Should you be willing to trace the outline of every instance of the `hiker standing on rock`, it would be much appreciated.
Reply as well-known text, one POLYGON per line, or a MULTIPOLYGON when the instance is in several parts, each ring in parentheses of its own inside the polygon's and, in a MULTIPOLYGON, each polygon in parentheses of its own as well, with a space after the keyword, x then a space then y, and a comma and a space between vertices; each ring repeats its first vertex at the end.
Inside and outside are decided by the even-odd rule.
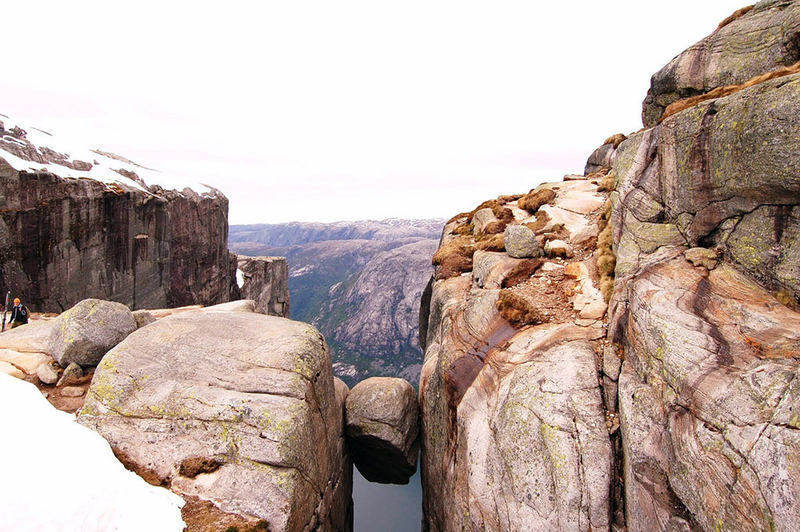
POLYGON ((12 329, 18 326, 23 325, 28 323, 29 312, 26 306, 22 305, 19 298, 15 298, 11 316, 9 320, 12 329))

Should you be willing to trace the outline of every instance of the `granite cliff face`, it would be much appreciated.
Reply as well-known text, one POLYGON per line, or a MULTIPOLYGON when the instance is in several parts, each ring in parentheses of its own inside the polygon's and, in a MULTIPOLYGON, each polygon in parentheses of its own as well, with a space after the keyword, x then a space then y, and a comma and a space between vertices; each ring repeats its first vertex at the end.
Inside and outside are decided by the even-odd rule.
POLYGON ((418 340, 418 315, 420 298, 431 271, 430 258, 435 250, 443 220, 387 220, 375 221, 340 222, 332 224, 298 223, 251 226, 232 226, 230 230, 230 248, 237 253, 286 255, 289 266, 289 289, 292 299, 291 318, 313 324, 324 334, 331 347, 335 373, 351 386, 369 376, 399 376, 416 383, 420 371, 422 355, 418 340))
POLYGON ((788 67, 800 61, 800 6, 796 2, 781 0, 760 1, 750 9, 744 8, 725 20, 716 31, 677 56, 651 78, 651 86, 644 101, 642 114, 644 125, 649 128, 656 125, 667 107, 678 100, 707 93, 717 88, 743 83, 756 76, 770 72, 782 67, 788 67))
POLYGON ((189 188, 170 190, 160 185, 159 174, 115 155, 97 151, 56 151, 57 139, 36 129, 25 130, 0 115, 0 196, 2 203, 0 214, 0 291, 11 290, 35 311, 61 311, 88 297, 117 301, 135 308, 157 308, 198 303, 210 304, 237 298, 239 294, 235 280, 236 258, 226 249, 228 200, 219 191, 198 185, 199 193, 189 188))
POLYGON ((800 372, 800 167, 796 158, 800 147, 800 72, 787 66, 797 61, 800 2, 763 1, 728 18, 715 33, 681 54, 655 76, 644 106, 645 129, 629 136, 614 135, 588 159, 585 180, 570 176, 562 183, 542 185, 524 197, 500 197, 450 221, 434 259, 437 269, 421 313, 425 361, 420 382, 425 526, 432 530, 495 529, 792 530, 800 517, 800 432, 797 376, 800 372), (593 298, 598 292, 609 298, 608 311, 593 298))

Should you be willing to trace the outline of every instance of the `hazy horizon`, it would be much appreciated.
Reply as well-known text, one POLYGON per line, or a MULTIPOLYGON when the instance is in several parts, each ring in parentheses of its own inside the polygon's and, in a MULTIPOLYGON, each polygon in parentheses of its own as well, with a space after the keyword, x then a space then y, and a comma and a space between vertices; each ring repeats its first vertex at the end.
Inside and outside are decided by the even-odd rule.
POLYGON ((141 2, 134 7, 97 2, 74 4, 34 1, 12 3, 5 10, 4 41, 15 45, 5 57, 7 75, 0 84, 0 112, 44 129, 126 157, 170 175, 182 175, 216 187, 230 199, 230 224, 449 218, 499 194, 523 193, 542 181, 582 172, 586 158, 608 135, 640 129, 640 108, 653 74, 677 54, 714 30, 719 22, 744 3, 725 0, 712 4, 675 0, 668 8, 629 0, 609 5, 590 1, 542 5, 518 0, 494 2, 408 2, 393 4, 360 1, 269 3, 232 2, 219 9, 196 4, 141 2))

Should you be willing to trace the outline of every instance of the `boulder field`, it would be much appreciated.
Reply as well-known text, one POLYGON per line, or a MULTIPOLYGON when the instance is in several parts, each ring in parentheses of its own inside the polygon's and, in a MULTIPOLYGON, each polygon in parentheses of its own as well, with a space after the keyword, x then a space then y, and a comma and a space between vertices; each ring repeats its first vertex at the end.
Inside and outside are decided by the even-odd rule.
POLYGON ((434 261, 437 267, 421 308, 421 340, 426 349, 420 391, 425 530, 794 530, 800 520, 800 398, 797 377, 800 370, 800 145, 798 45, 800 1, 763 1, 726 19, 714 33, 679 56, 654 76, 644 107, 645 130, 611 137, 587 160, 585 176, 542 185, 522 196, 501 196, 453 218, 445 227, 434 261))

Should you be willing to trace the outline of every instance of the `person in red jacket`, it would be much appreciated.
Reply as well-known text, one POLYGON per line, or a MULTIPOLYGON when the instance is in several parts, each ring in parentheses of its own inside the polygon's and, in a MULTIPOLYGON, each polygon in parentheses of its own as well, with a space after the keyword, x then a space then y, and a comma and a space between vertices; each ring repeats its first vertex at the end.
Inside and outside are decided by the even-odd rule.
POLYGON ((28 323, 29 312, 26 306, 22 305, 19 298, 14 298, 14 306, 12 310, 11 316, 9 320, 12 329, 18 326, 23 325, 28 323))

